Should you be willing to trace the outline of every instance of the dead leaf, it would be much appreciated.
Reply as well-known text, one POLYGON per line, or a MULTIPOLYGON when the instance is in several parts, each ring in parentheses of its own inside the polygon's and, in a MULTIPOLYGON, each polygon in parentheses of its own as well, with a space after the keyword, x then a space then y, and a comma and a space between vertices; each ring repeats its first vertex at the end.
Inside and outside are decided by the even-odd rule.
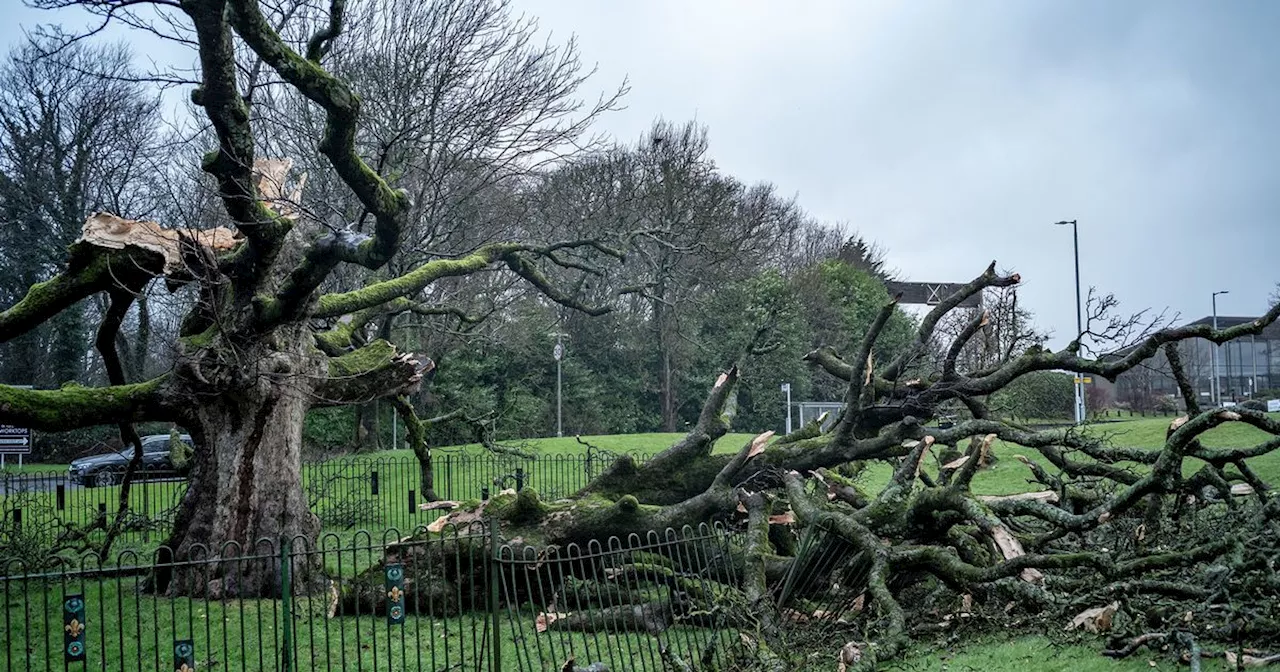
POLYGON ((1094 634, 1099 634, 1110 630, 1113 618, 1119 607, 1119 602, 1113 602, 1105 606, 1088 609, 1076 615, 1066 627, 1066 631, 1082 627, 1087 632, 1094 634))
POLYGON ((838 653, 838 672, 847 672, 850 667, 860 662, 863 655, 861 643, 852 641, 845 644, 838 653))

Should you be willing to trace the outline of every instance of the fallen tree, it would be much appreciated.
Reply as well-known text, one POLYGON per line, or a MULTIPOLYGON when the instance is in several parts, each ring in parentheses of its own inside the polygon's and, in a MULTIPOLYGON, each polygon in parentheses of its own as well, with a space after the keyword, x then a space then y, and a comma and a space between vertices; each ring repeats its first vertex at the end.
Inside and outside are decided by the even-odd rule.
MULTIPOLYGON (((989 417, 982 400, 1021 376, 1046 369, 1079 371, 1110 379, 1156 356, 1166 356, 1185 385, 1175 346, 1189 337, 1221 342, 1257 333, 1280 316, 1280 305, 1255 321, 1224 330, 1195 326, 1154 330, 1111 357, 1083 358, 1078 341, 1055 353, 1034 348, 981 371, 958 370, 955 357, 985 325, 980 314, 933 358, 926 357, 934 324, 974 292, 1016 284, 1020 278, 995 274, 994 265, 923 318, 914 347, 881 367, 871 357, 877 334, 895 305, 891 301, 848 359, 824 347, 807 359, 847 383, 845 411, 827 430, 817 421, 779 438, 763 434, 732 454, 713 454, 713 443, 727 433, 737 367, 725 372, 710 391, 697 424, 683 440, 641 464, 624 455, 572 499, 544 503, 531 491, 501 495, 482 507, 520 546, 554 548, 714 521, 743 528, 746 540, 731 560, 739 569, 740 615, 730 623, 749 632, 756 661, 772 669, 793 669, 818 642, 829 648, 833 631, 855 639, 822 654, 853 669, 869 669, 900 652, 913 633, 953 627, 980 612, 994 612, 999 622, 1052 617, 1064 625, 1074 613, 1119 599, 1129 618, 1155 608, 1155 619, 1220 642, 1274 643, 1277 531, 1280 527, 1280 501, 1247 463, 1280 447, 1280 423, 1260 412, 1196 408, 1171 423, 1165 445, 1158 450, 1116 447, 1100 435, 1072 427, 1034 431, 989 417), (970 487, 996 440, 1022 447, 1031 493, 1000 497, 976 497, 970 487), (1253 446, 1208 448, 1199 441, 1206 432, 1229 423, 1250 425, 1272 437, 1253 446), (875 490, 847 475, 871 460, 893 464, 892 476, 875 490), (969 416, 945 429, 931 423, 945 403, 959 401, 969 416), (941 460, 942 446, 965 446, 961 459, 941 460), (1228 614, 1250 613, 1259 626, 1236 623, 1228 614), (800 570, 822 556, 825 571, 800 570), (823 633, 803 647, 797 633, 823 633)), ((572 627, 619 626, 616 604, 576 612, 572 627)), ((656 605, 638 603, 630 628, 649 631, 660 621, 656 605)), ((475 521, 479 504, 452 512, 444 521, 475 521)), ((685 593, 683 612, 710 609, 685 593)), ((1118 603, 1102 628, 1086 614, 1093 631, 1108 631, 1118 603)))

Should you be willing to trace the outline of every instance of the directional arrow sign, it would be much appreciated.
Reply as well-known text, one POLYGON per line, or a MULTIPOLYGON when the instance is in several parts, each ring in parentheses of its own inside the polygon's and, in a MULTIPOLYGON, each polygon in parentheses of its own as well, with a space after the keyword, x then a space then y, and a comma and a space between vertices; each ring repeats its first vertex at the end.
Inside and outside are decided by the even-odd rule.
POLYGON ((31 450, 31 434, 29 429, 7 425, 0 425, 0 452, 8 454, 29 454, 31 450))
MULTIPOLYGON (((31 454, 31 429, 9 425, 0 424, 0 454, 31 454)), ((32 389, 27 385, 14 385, 14 387, 25 389, 32 389)))

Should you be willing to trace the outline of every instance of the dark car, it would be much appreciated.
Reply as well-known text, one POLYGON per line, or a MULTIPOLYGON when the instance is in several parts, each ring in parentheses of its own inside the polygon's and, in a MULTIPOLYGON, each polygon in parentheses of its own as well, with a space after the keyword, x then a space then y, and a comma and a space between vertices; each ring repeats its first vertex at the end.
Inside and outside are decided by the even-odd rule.
MULTIPOLYGON (((71 462, 69 469, 70 482, 90 487, 116 485, 121 481, 135 450, 132 445, 118 452, 112 452, 77 459, 71 462)), ((170 435, 149 435, 141 438, 143 457, 135 478, 177 477, 178 475, 170 458, 170 435)), ((193 445, 191 436, 181 434, 180 439, 189 446, 193 445)))

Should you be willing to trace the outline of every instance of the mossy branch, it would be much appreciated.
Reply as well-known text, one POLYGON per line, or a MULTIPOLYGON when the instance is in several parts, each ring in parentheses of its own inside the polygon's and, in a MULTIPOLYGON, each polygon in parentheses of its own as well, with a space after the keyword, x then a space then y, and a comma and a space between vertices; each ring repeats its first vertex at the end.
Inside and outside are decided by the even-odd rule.
POLYGON ((57 390, 32 390, 0 385, 0 422, 43 431, 61 431, 92 426, 124 422, 173 421, 177 415, 165 402, 163 391, 169 376, 164 375, 145 382, 104 387, 88 387, 69 385, 57 390))
POLYGON ((121 249, 108 249, 85 242, 79 242, 71 247, 67 269, 46 281, 32 285, 23 298, 0 314, 0 344, 30 331, 72 305, 96 293, 114 288, 138 289, 163 271, 164 257, 158 253, 132 246, 121 249))
POLYGON ((379 339, 339 357, 331 357, 328 361, 328 377, 316 386, 316 404, 322 406, 364 403, 377 399, 411 393, 417 389, 424 375, 434 367, 434 363, 429 359, 417 357, 408 353, 401 353, 389 342, 379 339))

